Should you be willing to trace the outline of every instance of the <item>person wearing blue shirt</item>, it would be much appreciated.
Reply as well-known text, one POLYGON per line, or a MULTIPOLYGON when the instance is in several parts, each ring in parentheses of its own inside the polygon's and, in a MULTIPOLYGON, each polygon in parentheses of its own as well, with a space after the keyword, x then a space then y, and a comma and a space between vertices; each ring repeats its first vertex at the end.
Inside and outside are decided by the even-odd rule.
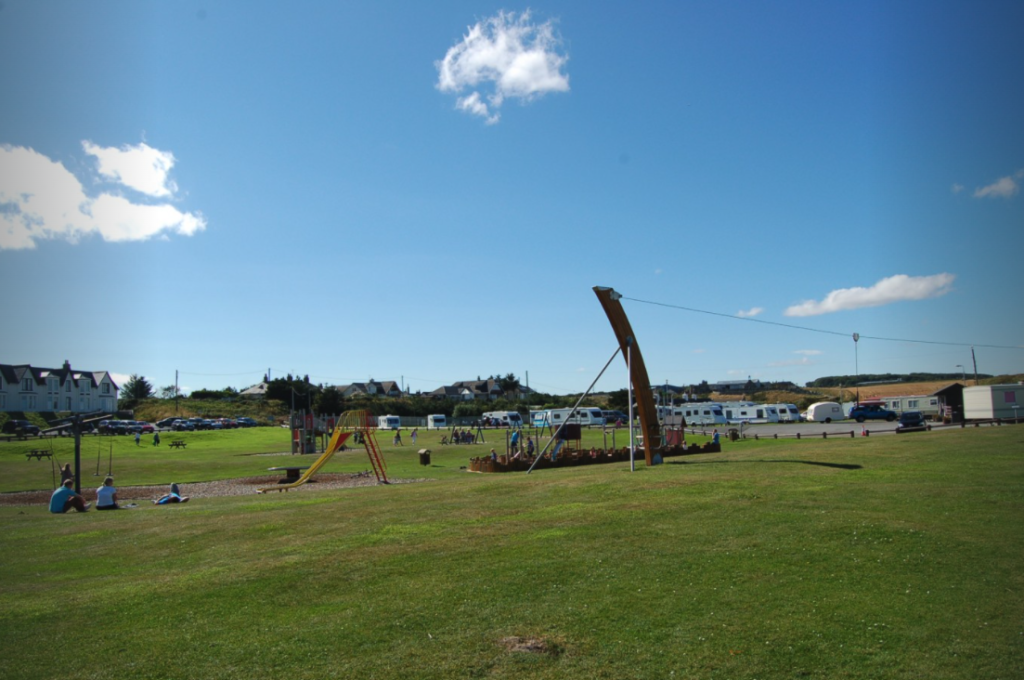
POLYGON ((62 514, 67 512, 73 508, 78 512, 86 512, 91 504, 84 502, 84 498, 73 490, 74 481, 70 479, 64 481, 64 483, 54 491, 51 497, 49 507, 50 512, 56 514, 62 514))

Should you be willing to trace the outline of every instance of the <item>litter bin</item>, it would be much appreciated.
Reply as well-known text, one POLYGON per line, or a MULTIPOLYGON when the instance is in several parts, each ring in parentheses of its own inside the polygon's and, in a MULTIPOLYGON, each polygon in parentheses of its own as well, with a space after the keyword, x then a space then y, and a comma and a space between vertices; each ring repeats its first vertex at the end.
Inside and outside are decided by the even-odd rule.
POLYGON ((730 428, 728 431, 728 438, 732 441, 737 441, 739 438, 739 430, 735 428, 730 428))
POLYGON ((426 449, 422 449, 418 451, 420 465, 424 466, 428 466, 431 464, 430 455, 430 451, 426 449))

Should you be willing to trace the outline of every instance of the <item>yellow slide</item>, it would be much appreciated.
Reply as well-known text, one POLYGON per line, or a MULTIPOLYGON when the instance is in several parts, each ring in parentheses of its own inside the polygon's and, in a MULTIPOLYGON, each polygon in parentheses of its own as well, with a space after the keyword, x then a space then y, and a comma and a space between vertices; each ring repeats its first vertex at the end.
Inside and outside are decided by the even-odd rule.
POLYGON ((348 438, 353 434, 352 430, 343 431, 341 427, 336 427, 326 449, 321 455, 305 472, 298 480, 288 484, 279 484, 272 487, 261 488, 257 490, 260 494, 271 490, 278 491, 286 491, 291 488, 297 487, 305 483, 316 474, 343 445, 348 438))

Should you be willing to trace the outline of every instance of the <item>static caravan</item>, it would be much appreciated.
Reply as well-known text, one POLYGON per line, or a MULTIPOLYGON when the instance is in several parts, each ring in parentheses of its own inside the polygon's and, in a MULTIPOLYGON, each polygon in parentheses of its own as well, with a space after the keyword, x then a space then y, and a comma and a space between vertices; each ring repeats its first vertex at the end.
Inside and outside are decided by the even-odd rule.
POLYGON ((834 421, 846 419, 846 415, 841 405, 835 402, 817 402, 810 405, 805 414, 807 421, 830 423, 834 421))
POLYGON ((795 404, 774 404, 773 406, 777 409, 779 417, 779 422, 799 422, 804 419, 795 404))
POLYGON ((399 429, 401 425, 401 420, 399 416, 395 415, 378 416, 378 429, 385 430, 399 429))
POLYGON ((570 409, 551 409, 543 411, 533 412, 532 424, 536 427, 545 427, 549 425, 555 427, 567 423, 577 423, 584 426, 603 426, 606 421, 600 408, 580 407, 574 411, 570 409))
POLYGON ((427 416, 427 429, 447 429, 447 420, 445 415, 441 414, 433 414, 427 416))
POLYGON ((755 423, 777 423, 780 419, 777 407, 764 404, 735 406, 727 403, 722 405, 727 423, 738 423, 742 422, 755 423))
POLYGON ((490 424, 497 421, 500 425, 515 428, 519 428, 523 427, 523 423, 521 415, 515 411, 502 411, 498 412, 486 412, 481 415, 490 424))
POLYGON ((901 414, 905 411, 919 411, 929 418, 938 418, 940 415, 940 406, 938 396, 918 395, 911 396, 897 396, 885 397, 883 400, 887 408, 901 414))
POLYGON ((1019 418, 1020 407, 1024 401, 1024 384, 991 385, 967 387, 963 388, 964 410, 964 417, 968 420, 978 420, 999 418, 1010 419, 1019 418))

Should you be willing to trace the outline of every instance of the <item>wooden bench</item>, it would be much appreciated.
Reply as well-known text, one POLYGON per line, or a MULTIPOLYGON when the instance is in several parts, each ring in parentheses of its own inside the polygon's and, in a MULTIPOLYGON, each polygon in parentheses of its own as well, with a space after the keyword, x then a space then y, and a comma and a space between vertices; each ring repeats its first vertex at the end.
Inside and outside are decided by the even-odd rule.
POLYGON ((25 454, 27 459, 35 458, 39 460, 43 458, 52 458, 52 452, 48 450, 31 450, 25 454))
POLYGON ((185 448, 188 444, 183 440, 172 440, 169 445, 172 448, 185 448))
POLYGON ((277 467, 268 468, 269 471, 286 471, 286 478, 278 481, 279 484, 291 483, 299 480, 301 476, 301 471, 308 469, 309 466, 302 467, 296 466, 281 466, 277 467))

